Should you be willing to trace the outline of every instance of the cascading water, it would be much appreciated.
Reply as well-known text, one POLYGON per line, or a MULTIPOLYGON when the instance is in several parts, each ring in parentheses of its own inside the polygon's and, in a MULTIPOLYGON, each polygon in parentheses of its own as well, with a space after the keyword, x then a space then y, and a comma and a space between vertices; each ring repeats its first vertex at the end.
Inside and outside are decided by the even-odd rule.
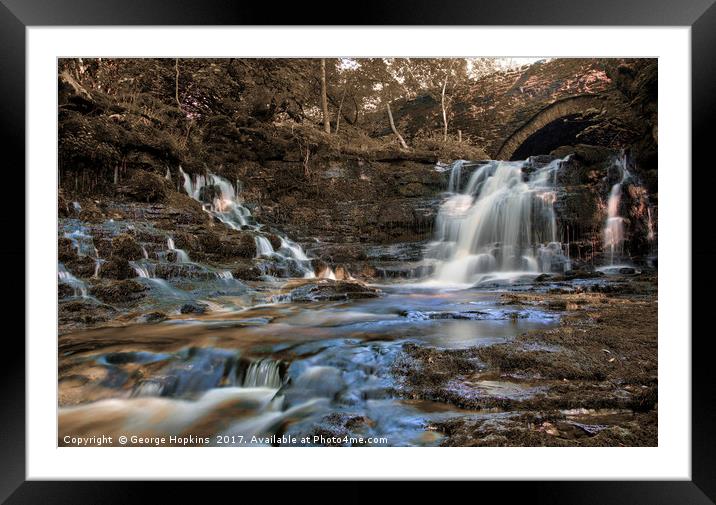
POLYGON ((183 298, 181 291, 174 288, 165 280, 156 277, 155 270, 156 266, 152 263, 145 261, 141 262, 137 261, 130 261, 129 263, 139 278, 146 281, 150 285, 154 287, 164 294, 173 297, 183 298))
POLYGON ((604 249, 609 251, 609 264, 614 266, 615 256, 618 260, 623 252, 623 243, 625 238, 624 231, 624 218, 619 215, 619 209, 621 198, 622 186, 628 179, 630 175, 626 167, 626 160, 624 155, 615 161, 615 165, 619 170, 621 174, 620 180, 612 186, 607 203, 607 217, 603 233, 604 249))
POLYGON ((74 292, 74 296, 83 298, 87 298, 88 294, 87 287, 84 282, 83 282, 70 273, 62 263, 58 263, 58 281, 69 286, 73 288, 74 292))
POLYGON ((556 219, 553 205, 556 199, 555 178, 563 160, 558 159, 527 174, 528 162, 491 161, 479 165, 470 177, 464 189, 460 190, 465 161, 457 161, 452 165, 449 185, 450 195, 441 206, 436 219, 436 238, 426 249, 426 258, 437 260, 434 281, 461 284, 479 282, 484 275, 497 272, 548 272, 569 270, 570 262, 557 239, 556 219))
POLYGON ((189 263, 190 259, 188 255, 184 250, 176 248, 173 240, 170 236, 167 240, 167 246, 170 252, 173 252, 176 256, 176 263, 189 263))
POLYGON ((193 180, 180 166, 179 171, 184 180, 184 188, 188 195, 201 203, 205 211, 209 212, 232 229, 239 230, 246 228, 254 229, 258 228, 253 221, 250 211, 239 202, 233 185, 227 180, 210 172, 207 176, 201 175, 196 175, 193 180))
POLYGON ((251 363, 248 367, 243 382, 243 387, 266 387, 278 389, 282 384, 280 372, 280 362, 269 359, 263 359, 251 363))
MULTIPOLYGON (((184 190, 194 199, 202 203, 203 209, 234 230, 247 230, 258 231, 264 226, 256 223, 248 209, 242 205, 233 185, 227 180, 215 174, 197 175, 193 179, 179 167, 179 172, 184 180, 184 190)), ((281 242, 281 247, 275 251, 266 237, 256 234, 255 238, 257 253, 257 257, 269 257, 274 261, 290 266, 289 270, 297 273, 306 278, 311 278, 315 277, 311 262, 301 247, 296 243, 281 235, 276 233, 281 242)), ((239 180, 236 187, 240 187, 239 180)))
POLYGON ((257 234, 255 237, 256 251, 256 257, 270 256, 274 251, 270 241, 266 238, 257 234))

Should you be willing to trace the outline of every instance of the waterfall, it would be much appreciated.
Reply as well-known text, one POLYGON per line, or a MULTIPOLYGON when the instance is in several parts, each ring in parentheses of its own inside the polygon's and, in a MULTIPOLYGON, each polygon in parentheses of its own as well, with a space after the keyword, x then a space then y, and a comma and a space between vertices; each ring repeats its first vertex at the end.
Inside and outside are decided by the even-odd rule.
POLYGON ((498 272, 543 272, 564 271, 571 267, 557 239, 556 219, 553 206, 556 199, 555 179, 562 161, 558 159, 528 173, 529 166, 526 161, 492 161, 479 165, 470 177, 464 189, 460 191, 460 181, 465 162, 461 160, 452 165, 449 186, 449 195, 440 207, 435 224, 435 240, 426 248, 426 258, 437 260, 435 280, 450 283, 477 283, 484 274, 498 272))
POLYGON ((168 295, 180 298, 184 298, 180 291, 171 286, 167 281, 156 277, 154 270, 155 266, 151 263, 146 262, 140 263, 141 262, 130 261, 129 263, 139 278, 147 281, 152 286, 156 288, 161 292, 168 295))
POLYGON ((336 275, 334 271, 330 266, 326 266, 324 269, 319 272, 318 277, 318 278, 325 279, 336 280, 336 275))
POLYGON ((614 161, 614 165, 619 171, 621 175, 619 182, 612 186, 607 202, 607 217, 603 231, 604 249, 609 251, 609 264, 614 266, 615 254, 618 260, 623 252, 623 243, 625 238, 624 231, 624 218, 619 215, 619 210, 622 191, 622 185, 630 178, 630 174, 627 169, 626 160, 625 156, 622 156, 614 161))
POLYGON ((167 246, 170 251, 175 253, 176 257, 176 263, 189 263, 190 259, 188 255, 184 250, 176 248, 173 240, 170 236, 167 240, 167 246))
POLYGON ((260 387, 279 388, 282 384, 280 373, 280 362, 269 359, 263 359, 251 363, 248 367, 243 382, 243 387, 260 387))
POLYGON ((652 218, 651 207, 647 206, 647 230, 648 228, 647 238, 650 242, 654 240, 655 237, 653 220, 652 218))
POLYGON ((74 292, 74 296, 78 296, 82 298, 88 298, 88 292, 85 283, 78 279, 67 270, 63 263, 58 263, 58 281, 64 284, 68 285, 73 288, 74 292))
POLYGON ((448 187, 448 193, 459 193, 461 182, 462 169, 465 162, 464 160, 457 160, 452 164, 451 170, 448 187))
POLYGON ((272 255, 274 251, 272 246, 269 240, 265 237, 258 235, 255 236, 256 252, 256 257, 268 256, 272 255))
MULTIPOLYGON (((256 223, 248 208, 243 205, 232 183, 220 176, 210 173, 206 175, 196 175, 193 179, 179 167, 179 172, 184 180, 184 188, 188 195, 201 203, 203 209, 234 230, 250 230, 255 232, 262 228, 261 224, 256 223)), ((285 263, 294 271, 306 278, 315 277, 310 260, 300 245, 277 233, 282 246, 275 252, 267 238, 255 234, 257 257, 265 257, 269 256, 275 261, 285 263)), ((243 187, 238 179, 235 186, 239 190, 243 187)))
POLYGON ((135 271, 138 277, 148 279, 154 278, 153 274, 151 274, 147 266, 134 262, 130 262, 130 264, 135 271))
POLYGON ((200 175, 195 176, 193 181, 180 167, 179 171, 184 179, 184 188, 189 196, 202 203, 204 210, 210 213, 222 222, 233 229, 238 230, 245 228, 257 229, 255 225, 251 223, 252 219, 250 211, 242 205, 237 196, 233 186, 229 181, 219 176, 210 173, 206 176, 200 175))
POLYGON ((622 251, 622 246, 624 238, 623 223, 623 218, 619 216, 618 212, 621 195, 621 183, 617 183, 611 189, 607 205, 607 218, 604 230, 604 248, 609 250, 610 265, 614 265, 614 258, 615 254, 620 255, 622 251))

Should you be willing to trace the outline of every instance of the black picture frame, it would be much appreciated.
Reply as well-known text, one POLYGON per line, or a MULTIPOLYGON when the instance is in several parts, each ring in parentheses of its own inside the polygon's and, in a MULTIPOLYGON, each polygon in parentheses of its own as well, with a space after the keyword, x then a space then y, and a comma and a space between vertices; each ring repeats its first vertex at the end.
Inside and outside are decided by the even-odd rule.
MULTIPOLYGON (((1 219, 7 237, 12 237, 0 251, 6 283, 5 295, 16 307, 6 308, 6 330, 3 335, 4 359, 1 367, 3 408, 0 417, 0 500, 9 504, 30 503, 126 503, 147 501, 150 490, 175 502, 194 501, 195 486, 189 482, 158 483, 25 481, 25 344, 8 323, 20 320, 18 315, 25 312, 25 287, 21 294, 14 286, 24 285, 24 272, 18 267, 33 268, 25 260, 25 223, 18 215, 25 206, 28 189, 20 172, 25 165, 25 29, 30 26, 125 25, 174 25, 341 24, 341 19, 352 24, 391 25, 536 25, 691 26, 692 118, 692 167, 699 167, 697 184, 692 184, 692 231, 709 230, 709 192, 716 178, 708 148, 712 142, 707 125, 716 115, 716 0, 591 0, 535 0, 449 1, 438 2, 401 0, 386 4, 371 1, 358 3, 349 15, 337 16, 335 8, 297 3, 278 6, 267 2, 238 3, 225 0, 122 0, 0 0, 0 111, 5 179, 13 185, 4 192, 5 211, 1 219)), ((504 501, 562 504, 593 503, 703 504, 716 502, 716 392, 709 341, 714 330, 698 332, 699 325, 693 325, 692 335, 670 335, 674 338, 692 339, 692 414, 691 481, 476 482, 453 485, 426 483, 412 483, 401 497, 453 496, 455 490, 465 491, 478 500, 492 490, 504 501)), ((716 259, 716 249, 711 240, 691 240, 692 266, 703 265, 698 271, 698 282, 692 283, 692 311, 694 322, 709 312, 709 295, 699 296, 698 289, 713 285, 714 270, 705 267, 716 259)), ((349 489, 335 490, 336 483, 291 483, 295 493, 320 499, 364 502, 376 496, 386 484, 349 483, 349 489)), ((232 483, 203 483, 202 494, 230 490, 232 483)), ((241 483, 243 497, 267 485, 241 483)), ((690 167, 663 167, 674 169, 676 177, 690 167)))

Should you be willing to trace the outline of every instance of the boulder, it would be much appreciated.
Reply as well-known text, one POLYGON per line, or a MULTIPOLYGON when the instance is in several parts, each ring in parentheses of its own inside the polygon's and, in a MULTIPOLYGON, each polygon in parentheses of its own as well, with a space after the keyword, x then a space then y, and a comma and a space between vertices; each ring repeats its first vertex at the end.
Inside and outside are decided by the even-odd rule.
POLYGON ((282 243, 280 237, 274 234, 271 234, 267 237, 270 243, 274 250, 278 250, 281 247, 282 243))
POLYGON ((321 279, 316 281, 306 283, 289 291, 289 297, 292 301, 297 302, 328 301, 372 298, 380 296, 380 291, 357 281, 337 281, 326 279, 321 279))
POLYGON ((180 309, 180 313, 185 314, 202 314, 206 313, 208 309, 208 305, 200 302, 189 302, 182 305, 180 309))
POLYGON ((123 280, 135 277, 135 273, 127 260, 123 258, 113 257, 101 264, 99 273, 100 277, 107 279, 123 280))

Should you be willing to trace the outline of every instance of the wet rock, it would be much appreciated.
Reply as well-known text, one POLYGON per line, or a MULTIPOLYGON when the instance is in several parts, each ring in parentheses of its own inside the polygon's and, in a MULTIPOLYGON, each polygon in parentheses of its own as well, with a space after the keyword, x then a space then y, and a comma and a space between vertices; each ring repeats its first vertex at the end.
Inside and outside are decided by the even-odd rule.
POLYGON ((61 188, 58 193, 58 217, 60 218, 67 217, 71 214, 69 202, 64 198, 64 192, 61 188))
POLYGON ((343 265, 339 265, 335 267, 334 273, 337 281, 338 280, 349 280, 353 278, 347 268, 343 265))
POLYGON ((327 277, 331 269, 329 265, 325 262, 321 260, 317 260, 313 262, 314 274, 318 277, 327 277))
POLYGON ((123 258, 113 257, 101 264, 99 272, 99 276, 106 279, 111 279, 122 280, 135 277, 135 273, 127 260, 123 258))
POLYGON ((221 198, 221 189, 216 185, 208 185, 200 188, 199 193, 199 200, 205 203, 211 203, 217 198, 221 198))
POLYGON ((141 247, 131 235, 124 233, 119 235, 118 235, 112 239, 112 249, 111 256, 121 258, 130 261, 141 259, 143 255, 141 247))
POLYGON ((158 311, 154 311, 143 315, 138 318, 140 322, 151 324, 159 323, 168 319, 168 317, 165 313, 158 311))
POLYGON ((96 263, 94 259, 87 256, 80 256, 74 255, 76 256, 63 262, 68 270, 78 278, 87 278, 93 276, 96 268, 96 263))
POLYGON ((564 280, 585 279, 589 279, 603 277, 605 273, 595 270, 591 271, 583 270, 569 270, 564 273, 564 280))
POLYGON ((248 234, 242 234, 240 239, 235 249, 234 250, 237 255, 244 258, 253 258, 256 254, 256 245, 254 240, 252 236, 248 234))
POLYGON ((280 237, 274 234, 269 234, 268 237, 267 237, 270 243, 274 250, 278 250, 281 247, 282 243, 280 237))
POLYGON ((58 240, 58 260, 61 262, 66 263, 77 259, 77 254, 76 250, 73 245, 71 240, 65 237, 59 237, 58 240))
POLYGON ((236 267, 232 270, 232 274, 234 278, 244 280, 259 280, 262 274, 260 270, 256 267, 252 265, 247 265, 245 266, 236 267))
POLYGON ((126 303, 140 299, 144 297, 143 292, 147 290, 147 287, 133 279, 117 280, 93 279, 90 288, 90 294, 105 303, 116 304, 126 303))
POLYGON ((623 267, 619 269, 619 273, 625 275, 634 275, 636 274, 636 270, 634 268, 630 267, 623 267))
POLYGON ((378 297, 381 294, 379 290, 356 281, 335 281, 327 279, 322 279, 315 282, 307 283, 290 291, 289 297, 292 301, 299 302, 346 300, 378 297))
POLYGON ((75 289, 69 285, 64 283, 58 283, 58 297, 59 299, 72 297, 75 293, 75 289))
POLYGON ((80 213, 79 211, 79 219, 91 223, 99 223, 105 220, 105 216, 101 209, 94 201, 90 200, 83 200, 80 213))
POLYGON ((181 306, 180 313, 185 314, 202 314, 206 313, 208 309, 208 305, 200 302, 190 302, 181 306))
POLYGON ((112 307, 105 305, 99 305, 89 300, 73 300, 71 301, 61 301, 58 306, 58 322, 60 333, 64 333, 79 328, 94 326, 105 322, 115 317, 117 313, 112 307))
POLYGON ((399 314, 411 320, 445 320, 449 319, 462 320, 479 320, 490 319, 492 318, 490 314, 482 311, 457 311, 447 312, 425 311, 404 311, 399 314))

